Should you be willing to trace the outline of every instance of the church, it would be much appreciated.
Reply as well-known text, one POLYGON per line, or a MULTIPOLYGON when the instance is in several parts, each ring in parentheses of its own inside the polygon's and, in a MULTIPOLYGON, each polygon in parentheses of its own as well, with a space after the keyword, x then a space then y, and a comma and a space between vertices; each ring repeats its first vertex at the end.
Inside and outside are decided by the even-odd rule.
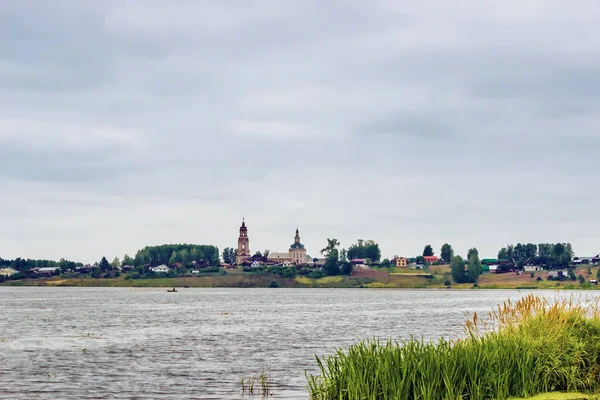
MULTIPOLYGON (((312 259, 307 256, 305 247, 301 242, 298 227, 295 233, 294 241, 291 245, 287 253, 272 253, 268 254, 266 263, 272 265, 288 265, 293 264, 297 265, 312 264, 312 259)), ((240 265, 252 261, 252 256, 250 252, 249 243, 248 230, 244 218, 239 231, 236 265, 240 265)))

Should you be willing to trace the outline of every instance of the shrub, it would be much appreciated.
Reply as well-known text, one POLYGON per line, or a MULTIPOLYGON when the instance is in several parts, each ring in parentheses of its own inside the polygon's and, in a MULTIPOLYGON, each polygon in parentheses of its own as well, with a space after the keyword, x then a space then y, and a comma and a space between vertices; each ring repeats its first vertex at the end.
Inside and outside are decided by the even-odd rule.
POLYGON ((535 276, 534 272, 530 272, 530 277, 532 278, 536 277, 535 276))
POLYGON ((448 287, 452 286, 451 285, 451 281, 448 279, 447 278, 444 282, 444 285, 448 287))
POLYGON ((413 339, 401 342, 389 340, 383 343, 376 339, 357 343, 346 351, 338 350, 334 355, 317 359, 320 375, 307 375, 311 399, 428 399, 435 400, 465 398, 472 399, 506 399, 510 397, 527 397, 551 391, 577 391, 594 392, 600 388, 600 383, 597 377, 600 369, 600 314, 597 303, 575 303, 571 300, 561 300, 552 304, 531 294, 515 303, 507 302, 492 313, 489 323, 482 323, 476 315, 465 324, 466 339, 452 342, 442 339, 437 342, 426 342, 413 339), (488 330, 495 325, 496 330, 488 330))
POLYGON ((279 288, 279 285, 277 281, 273 280, 272 280, 269 285, 270 288, 279 288))
POLYGON ((579 276, 578 274, 577 280, 578 280, 580 284, 584 284, 585 282, 585 278, 580 274, 579 276))

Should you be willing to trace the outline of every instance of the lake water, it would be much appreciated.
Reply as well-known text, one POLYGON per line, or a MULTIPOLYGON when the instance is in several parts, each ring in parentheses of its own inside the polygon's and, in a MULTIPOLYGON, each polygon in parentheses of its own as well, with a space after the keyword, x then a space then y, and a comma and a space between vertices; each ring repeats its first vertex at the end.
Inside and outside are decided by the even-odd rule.
MULTIPOLYGON (((176 293, 167 293, 165 289, 0 287, 0 398, 23 399, 120 399, 142 398, 163 399, 242 399, 240 380, 264 372, 273 379, 275 398, 307 399, 305 371, 316 372, 315 354, 329 354, 339 347, 346 347, 360 339, 376 337, 406 339, 412 334, 427 339, 462 336, 462 322, 474 312, 485 314, 509 298, 516 300, 528 292, 500 290, 378 290, 356 289, 181 289, 176 293)), ((557 292, 536 291, 537 294, 553 298, 557 292)))

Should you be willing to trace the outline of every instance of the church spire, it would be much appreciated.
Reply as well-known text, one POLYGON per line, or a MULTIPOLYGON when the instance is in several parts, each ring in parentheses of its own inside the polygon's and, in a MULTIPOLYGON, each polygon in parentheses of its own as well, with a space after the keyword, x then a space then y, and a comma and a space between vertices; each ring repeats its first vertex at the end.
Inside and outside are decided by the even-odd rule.
POLYGON ((295 243, 300 243, 300 241, 299 230, 297 226, 295 237, 295 243))

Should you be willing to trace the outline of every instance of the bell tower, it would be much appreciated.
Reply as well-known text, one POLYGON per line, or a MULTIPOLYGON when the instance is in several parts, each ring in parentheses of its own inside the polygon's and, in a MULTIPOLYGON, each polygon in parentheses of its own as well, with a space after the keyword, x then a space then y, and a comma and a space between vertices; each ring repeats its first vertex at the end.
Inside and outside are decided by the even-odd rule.
POLYGON ((249 239, 248 237, 247 228, 245 224, 245 220, 243 219, 239 232, 238 244, 236 260, 236 264, 239 265, 247 258, 250 257, 249 239))

